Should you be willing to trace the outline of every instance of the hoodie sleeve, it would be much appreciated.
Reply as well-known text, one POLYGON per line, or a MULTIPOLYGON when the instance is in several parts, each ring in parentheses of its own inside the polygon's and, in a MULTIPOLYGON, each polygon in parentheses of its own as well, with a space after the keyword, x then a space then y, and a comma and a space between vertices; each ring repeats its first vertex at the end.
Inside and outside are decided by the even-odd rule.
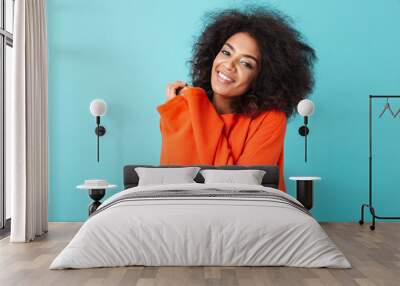
POLYGON ((278 165, 280 169, 279 189, 285 191, 283 168, 284 141, 286 130, 286 116, 284 112, 276 111, 268 111, 257 129, 253 132, 247 140, 242 153, 236 162, 237 165, 278 165))
POLYGON ((181 164, 185 162, 189 164, 224 165, 279 165, 281 174, 280 189, 284 190, 283 171, 283 145, 286 128, 286 117, 283 112, 275 111, 266 112, 254 133, 248 135, 242 152, 235 162, 232 150, 224 132, 224 122, 216 111, 203 89, 199 88, 189 88, 182 90, 180 95, 157 107, 160 117, 160 126, 162 138, 161 164, 181 164), (197 161, 193 162, 193 152, 197 153, 197 161), (193 146, 195 150, 190 149, 186 146, 193 146))
POLYGON ((233 157, 226 137, 223 132, 224 122, 219 116, 203 89, 199 88, 187 88, 182 90, 180 95, 157 107, 160 117, 160 125, 163 141, 161 160, 165 159, 166 155, 170 158, 175 156, 185 144, 192 142, 196 149, 199 161, 197 164, 222 165, 233 164, 233 157), (174 146, 174 148, 168 148, 168 146, 174 146))

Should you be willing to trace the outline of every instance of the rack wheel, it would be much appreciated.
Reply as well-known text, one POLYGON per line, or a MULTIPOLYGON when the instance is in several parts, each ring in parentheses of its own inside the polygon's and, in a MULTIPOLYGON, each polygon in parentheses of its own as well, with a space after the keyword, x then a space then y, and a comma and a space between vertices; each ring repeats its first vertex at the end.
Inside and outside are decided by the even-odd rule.
POLYGON ((364 221, 363 220, 359 220, 359 224, 362 225, 364 224, 364 221))
POLYGON ((375 226, 373 225, 371 225, 370 228, 370 230, 375 230, 375 226))

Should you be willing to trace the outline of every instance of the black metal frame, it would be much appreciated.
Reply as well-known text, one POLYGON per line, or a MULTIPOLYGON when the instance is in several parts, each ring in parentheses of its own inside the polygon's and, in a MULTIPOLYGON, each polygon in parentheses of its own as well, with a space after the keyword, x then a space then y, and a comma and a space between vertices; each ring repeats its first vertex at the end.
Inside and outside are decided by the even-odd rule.
POLYGON ((372 103, 373 99, 379 99, 386 98, 384 99, 395 98, 400 98, 400 95, 370 95, 369 98, 369 204, 362 204, 361 209, 361 218, 359 222, 362 225, 364 222, 364 209, 365 207, 369 208, 372 218, 372 224, 370 227, 371 230, 375 230, 375 220, 378 219, 384 220, 391 219, 400 219, 400 217, 390 217, 380 216, 376 215, 375 208, 373 207, 372 192, 372 137, 372 103))

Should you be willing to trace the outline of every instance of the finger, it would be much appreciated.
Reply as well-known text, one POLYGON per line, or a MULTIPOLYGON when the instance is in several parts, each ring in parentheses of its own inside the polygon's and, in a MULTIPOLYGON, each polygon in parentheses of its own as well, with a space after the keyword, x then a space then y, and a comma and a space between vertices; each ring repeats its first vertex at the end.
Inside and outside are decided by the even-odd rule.
POLYGON ((166 91, 167 97, 172 93, 174 92, 174 88, 172 84, 167 84, 166 91))
POLYGON ((187 82, 179 80, 177 80, 171 83, 168 84, 172 85, 187 85, 187 82))
POLYGON ((173 84, 177 87, 183 87, 188 85, 186 82, 182 81, 175 81, 173 84))
POLYGON ((169 94, 171 94, 172 90, 173 92, 172 84, 168 84, 166 90, 167 97, 169 94))
POLYGON ((176 96, 175 90, 174 88, 170 88, 168 92, 167 93, 167 98, 171 99, 172 98, 176 96))
POLYGON ((179 87, 175 90, 175 94, 178 95, 180 95, 180 93, 184 87, 181 86, 179 87))
POLYGON ((180 84, 186 85, 188 84, 184 81, 178 80, 176 81, 175 82, 175 83, 180 84))
POLYGON ((172 84, 172 92, 177 95, 178 93, 179 95, 180 90, 181 90, 187 85, 181 84, 175 83, 177 84, 172 84))
POLYGON ((172 83, 168 84, 167 85, 167 92, 166 90, 167 96, 165 96, 169 99, 173 98, 174 97, 179 94, 179 92, 185 87, 189 85, 187 83, 183 81, 178 80, 172 83))

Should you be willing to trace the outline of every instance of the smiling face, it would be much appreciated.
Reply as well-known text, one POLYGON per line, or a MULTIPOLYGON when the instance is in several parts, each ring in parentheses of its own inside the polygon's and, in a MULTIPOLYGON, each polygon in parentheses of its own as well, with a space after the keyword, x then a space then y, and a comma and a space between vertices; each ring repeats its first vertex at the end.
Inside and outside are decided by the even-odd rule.
POLYGON ((239 32, 230 37, 225 43, 214 60, 212 68, 211 79, 211 85, 215 96, 223 97, 226 99, 240 96, 247 92, 260 69, 261 55, 256 40, 247 33, 243 32, 239 32))

